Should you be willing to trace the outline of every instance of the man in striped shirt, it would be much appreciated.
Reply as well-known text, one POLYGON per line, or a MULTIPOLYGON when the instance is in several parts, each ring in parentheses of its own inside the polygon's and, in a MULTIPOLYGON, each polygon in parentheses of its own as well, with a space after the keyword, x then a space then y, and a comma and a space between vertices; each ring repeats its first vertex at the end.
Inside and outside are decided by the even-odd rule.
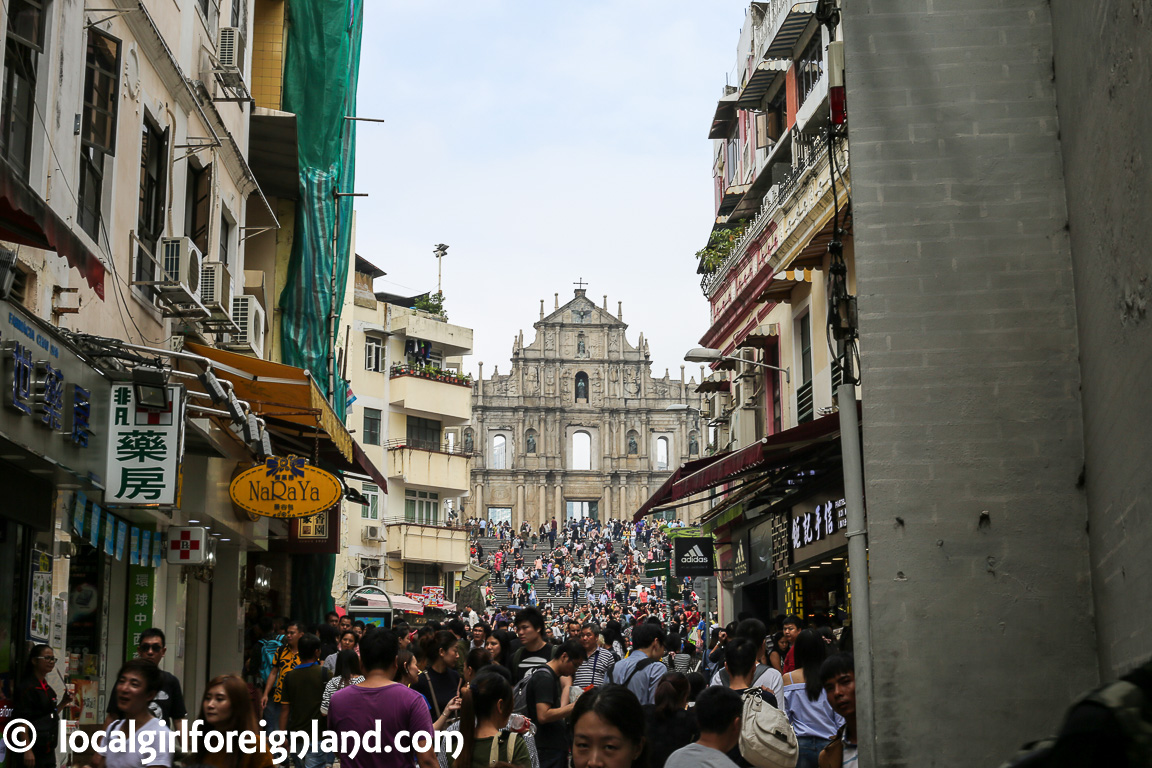
POLYGON ((606 684, 608 671, 616 660, 611 650, 598 647, 600 630, 598 626, 587 622, 580 628, 579 639, 586 652, 586 659, 577 670, 573 682, 573 690, 575 695, 589 688, 606 684))

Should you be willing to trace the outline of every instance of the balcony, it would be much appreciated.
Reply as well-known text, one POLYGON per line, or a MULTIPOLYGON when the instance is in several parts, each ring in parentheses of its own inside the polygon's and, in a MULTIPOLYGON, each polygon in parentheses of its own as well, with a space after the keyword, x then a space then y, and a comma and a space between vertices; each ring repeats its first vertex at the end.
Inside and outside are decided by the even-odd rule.
POLYGON ((387 555, 408 562, 439 564, 444 571, 464 570, 469 565, 469 540, 466 528, 424 524, 390 519, 387 523, 386 547, 387 555))
POLYGON ((424 366, 395 365, 390 370, 389 396, 391 405, 402 408, 408 413, 441 422, 446 426, 456 426, 467 422, 471 419, 472 396, 471 378, 458 376, 451 371, 440 371, 424 366))
POLYGON ((388 454, 388 479, 394 479, 408 485, 438 490, 446 495, 464 494, 469 490, 469 465, 472 454, 446 444, 428 445, 406 440, 392 440, 385 444, 388 454))
POLYGON ((764 25, 768 31, 762 57, 768 59, 791 59, 797 42, 810 22, 814 17, 818 3, 814 1, 800 2, 793 0, 772 0, 766 12, 764 25))
POLYGON ((400 310, 392 317, 391 330, 395 333, 399 333, 411 338, 427 341, 442 349, 445 358, 469 354, 472 350, 473 338, 473 330, 450 324, 442 318, 420 311, 400 310))

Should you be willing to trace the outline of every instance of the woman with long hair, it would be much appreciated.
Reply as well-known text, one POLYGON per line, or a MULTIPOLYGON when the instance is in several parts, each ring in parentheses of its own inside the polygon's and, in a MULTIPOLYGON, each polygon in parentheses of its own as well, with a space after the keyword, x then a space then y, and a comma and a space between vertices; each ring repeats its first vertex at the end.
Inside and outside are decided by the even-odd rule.
MULTIPOLYGON (((194 757, 194 763, 219 768, 269 768, 274 761, 268 752, 255 751, 250 754, 240 753, 230 754, 224 749, 216 749, 216 737, 208 738, 209 733, 220 733, 220 744, 229 744, 229 734, 258 733, 257 723, 251 704, 251 696, 246 683, 236 675, 225 674, 213 678, 206 687, 199 716, 205 726, 205 733, 199 742, 199 750, 194 757)), ((238 742, 239 737, 232 737, 234 742, 238 742)))
POLYGON ((404 685, 409 688, 416 684, 420 674, 420 670, 413 652, 405 648, 401 648, 398 652, 397 657, 397 671, 394 680, 394 682, 404 685))
POLYGON ((67 691, 59 702, 53 688, 48 684, 47 676, 55 667, 57 659, 51 645, 39 644, 32 647, 25 665, 20 684, 15 691, 12 718, 29 720, 37 736, 33 748, 23 753, 22 762, 28 768, 53 768, 55 764, 55 750, 59 731, 57 717, 59 713, 71 700, 71 696, 67 691))
POLYGON ((322 715, 327 715, 332 694, 350 685, 359 684, 365 680, 362 674, 359 655, 353 650, 342 650, 337 655, 335 670, 335 676, 326 683, 322 696, 320 711, 322 715))
POLYGON ((437 730, 442 730, 461 706, 460 689, 462 678, 455 668, 459 653, 456 636, 450 630, 440 630, 432 634, 428 634, 421 638, 420 642, 422 650, 429 661, 413 689, 423 695, 428 702, 431 715, 437 730))
POLYGON ((482 669, 492 665, 492 656, 486 648, 471 648, 468 653, 465 660, 463 677, 465 689, 482 669))
POLYGON ((104 757, 104 768, 151 768, 161 766, 168 768, 172 766, 172 753, 165 748, 169 745, 169 730, 163 722, 155 718, 149 709, 149 705, 158 692, 161 684, 160 668, 155 664, 143 659, 133 659, 126 662, 119 670, 113 692, 116 706, 124 718, 112 721, 106 728, 106 743, 111 743, 113 733, 120 732, 127 748, 123 751, 109 752, 104 757))
POLYGON ((504 629, 496 629, 491 633, 486 641, 485 648, 490 652, 492 663, 500 665, 511 672, 511 658, 510 649, 512 638, 511 633, 504 629))
POLYGON ((678 672, 670 672, 661 679, 654 694, 654 704, 644 706, 647 743, 649 747, 649 768, 662 768, 672 752, 694 741, 699 736, 694 715, 687 707, 691 691, 691 687, 686 676, 678 672))
POLYGON ((444 768, 487 768, 494 762, 509 762, 520 768, 533 768, 533 762, 529 743, 522 735, 504 730, 512 713, 513 697, 511 682, 497 670, 490 669, 479 672, 463 694, 459 729, 463 737, 463 745, 454 762, 448 763, 444 768))
POLYGON ((596 688, 584 694, 577 700, 570 719, 573 735, 572 760, 574 768, 648 768, 648 754, 647 743, 642 730, 631 725, 644 722, 644 711, 637 697, 627 687, 612 684, 596 688))
POLYGON ((796 768, 818 768, 819 754, 836 734, 845 721, 834 712, 823 691, 819 670, 828 654, 828 649, 823 639, 814 630, 806 629, 799 633, 793 645, 793 657, 797 668, 783 676, 783 707, 794 729, 799 747, 799 757, 796 768))

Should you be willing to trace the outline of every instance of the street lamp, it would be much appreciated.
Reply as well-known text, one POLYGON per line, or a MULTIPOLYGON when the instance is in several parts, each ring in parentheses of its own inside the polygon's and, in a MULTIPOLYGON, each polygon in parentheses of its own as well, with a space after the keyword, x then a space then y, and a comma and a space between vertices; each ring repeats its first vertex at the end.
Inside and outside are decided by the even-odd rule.
POLYGON ((789 369, 755 361, 748 360, 738 357, 724 354, 719 349, 705 348, 701 347, 690 350, 684 357, 686 362, 699 363, 710 363, 722 361, 733 361, 779 371, 785 375, 786 383, 790 383, 790 374, 789 369))

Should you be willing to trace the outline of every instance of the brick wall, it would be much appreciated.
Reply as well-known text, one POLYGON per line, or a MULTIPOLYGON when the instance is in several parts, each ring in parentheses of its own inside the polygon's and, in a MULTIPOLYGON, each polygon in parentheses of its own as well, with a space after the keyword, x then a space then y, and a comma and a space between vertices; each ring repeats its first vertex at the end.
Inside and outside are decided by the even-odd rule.
POLYGON ((1068 701, 1096 681, 1084 491, 1077 486, 1084 462, 1076 319, 1052 65, 1052 30, 1045 0, 855 0, 843 3, 863 373, 864 455, 868 512, 878 765, 887 766, 997 765, 1022 743, 1052 731, 1068 701))

